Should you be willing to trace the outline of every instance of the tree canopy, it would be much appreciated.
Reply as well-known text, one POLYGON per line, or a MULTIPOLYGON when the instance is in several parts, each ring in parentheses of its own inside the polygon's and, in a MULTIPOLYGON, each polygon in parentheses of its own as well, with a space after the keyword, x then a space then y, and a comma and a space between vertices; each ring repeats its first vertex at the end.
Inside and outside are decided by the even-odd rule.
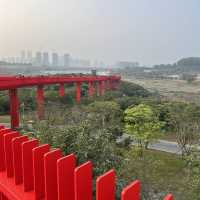
POLYGON ((125 119, 124 117, 125 125, 125 129, 126 133, 132 135, 133 137, 141 148, 145 146, 147 147, 148 143, 151 142, 159 137, 162 124, 159 120, 157 116, 153 111, 150 106, 143 104, 139 104, 139 105, 125 110, 125 119))

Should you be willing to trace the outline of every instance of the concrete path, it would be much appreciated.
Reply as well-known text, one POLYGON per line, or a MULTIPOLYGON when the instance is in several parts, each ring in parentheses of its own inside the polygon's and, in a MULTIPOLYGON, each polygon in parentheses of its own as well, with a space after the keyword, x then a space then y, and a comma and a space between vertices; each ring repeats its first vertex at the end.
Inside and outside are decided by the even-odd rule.
POLYGON ((177 154, 181 154, 181 149, 178 144, 179 143, 163 140, 158 140, 157 142, 149 145, 149 149, 151 149, 165 152, 170 153, 177 154))
MULTIPOLYGON (((150 144, 149 144, 148 148, 154 150, 161 151, 169 153, 177 154, 181 154, 181 149, 178 144, 177 142, 173 142, 165 140, 159 140, 154 143, 150 144)), ((119 139, 118 140, 119 144, 121 142, 128 137, 131 137, 126 134, 125 134, 119 139)), ((135 143, 133 140, 132 145, 136 145, 136 141, 135 143)))

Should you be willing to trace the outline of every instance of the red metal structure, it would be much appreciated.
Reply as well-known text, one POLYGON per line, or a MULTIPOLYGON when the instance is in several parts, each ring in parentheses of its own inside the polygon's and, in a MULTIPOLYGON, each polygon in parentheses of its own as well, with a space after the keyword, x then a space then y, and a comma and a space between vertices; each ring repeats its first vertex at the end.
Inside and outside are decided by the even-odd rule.
POLYGON ((106 89, 115 89, 120 81, 120 76, 90 76, 92 75, 84 76, 75 76, 63 75, 61 76, 34 76, 36 77, 28 76, 27 77, 21 76, 6 76, 0 77, 0 90, 9 90, 10 104, 11 126, 13 129, 19 127, 19 111, 18 113, 19 105, 19 101, 17 95, 17 89, 24 87, 32 87, 37 86, 37 93, 36 97, 38 118, 41 119, 44 117, 44 86, 52 84, 60 84, 59 91, 59 95, 64 97, 65 91, 65 84, 70 83, 74 83, 76 86, 76 101, 78 104, 81 100, 81 86, 84 82, 88 84, 88 94, 90 97, 94 95, 95 89, 94 85, 97 85, 97 95, 103 95, 106 89))
MULTIPOLYGON (((30 139, 26 136, 21 135, 20 133, 4 127, 0 125, 0 200, 92 200, 93 198, 92 164, 90 161, 85 163, 80 166, 76 166, 76 158, 74 154, 63 156, 60 149, 50 149, 50 145, 46 144, 40 145, 36 139, 30 139)), ((112 170, 97 178, 96 183, 96 200, 115 200, 116 184, 116 178, 115 171, 112 170)), ((132 183, 123 189, 121 193, 121 200, 140 200, 141 183, 137 180, 132 183)), ((169 194, 163 200, 173 200, 173 196, 169 194)))

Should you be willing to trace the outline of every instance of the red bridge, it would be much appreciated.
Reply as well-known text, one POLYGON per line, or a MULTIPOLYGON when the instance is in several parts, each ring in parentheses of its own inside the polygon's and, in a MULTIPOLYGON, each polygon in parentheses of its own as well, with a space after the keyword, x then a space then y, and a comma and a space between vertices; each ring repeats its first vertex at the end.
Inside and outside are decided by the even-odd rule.
MULTIPOLYGON (((73 154, 67 156, 63 156, 60 149, 50 149, 49 144, 39 144, 38 140, 34 139, 30 139, 26 136, 20 134, 19 132, 0 126, 0 200, 93 200, 93 187, 92 168, 93 170, 92 162, 89 161, 79 166, 76 166, 76 156, 73 154)), ((114 169, 98 177, 96 181, 96 200, 115 200, 116 184, 116 177, 114 169)), ((136 180, 122 190, 121 195, 121 200, 141 200, 141 186, 140 181, 136 180)), ((163 200, 173 200, 173 196, 169 193, 163 200)))
POLYGON ((81 99, 81 84, 86 83, 88 84, 88 94, 90 97, 94 95, 95 89, 95 85, 97 88, 97 92, 100 96, 104 94, 105 89, 115 89, 120 81, 120 77, 118 76, 74 76, 65 75, 61 76, 38 76, 34 77, 30 76, 29 77, 19 76, 8 76, 0 77, 0 90, 9 90, 10 104, 11 126, 13 128, 19 127, 19 102, 17 94, 17 88, 28 87, 37 86, 37 93, 36 98, 38 115, 39 119, 42 119, 44 115, 44 91, 43 89, 45 85, 56 84, 60 84, 59 93, 60 96, 64 96, 65 88, 64 84, 71 83, 76 84, 76 100, 78 104, 81 99))

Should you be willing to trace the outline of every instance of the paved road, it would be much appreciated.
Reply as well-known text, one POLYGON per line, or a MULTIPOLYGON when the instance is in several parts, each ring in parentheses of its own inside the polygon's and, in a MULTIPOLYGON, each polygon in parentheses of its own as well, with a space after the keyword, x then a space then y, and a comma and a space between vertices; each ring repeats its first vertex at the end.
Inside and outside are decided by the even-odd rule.
MULTIPOLYGON (((177 154, 181 154, 181 150, 178 144, 179 143, 163 140, 158 140, 158 141, 152 144, 149 144, 148 148, 154 150, 161 151, 169 153, 177 154)), ((123 137, 118 140, 118 142, 123 141, 125 138, 130 137, 126 134, 124 134, 123 137)), ((136 145, 136 143, 134 142, 131 143, 134 145, 136 145)))
POLYGON ((168 141, 164 140, 158 140, 156 143, 152 144, 149 145, 149 149, 151 149, 165 152, 170 153, 177 154, 181 154, 181 150, 177 143, 175 142, 168 141))

